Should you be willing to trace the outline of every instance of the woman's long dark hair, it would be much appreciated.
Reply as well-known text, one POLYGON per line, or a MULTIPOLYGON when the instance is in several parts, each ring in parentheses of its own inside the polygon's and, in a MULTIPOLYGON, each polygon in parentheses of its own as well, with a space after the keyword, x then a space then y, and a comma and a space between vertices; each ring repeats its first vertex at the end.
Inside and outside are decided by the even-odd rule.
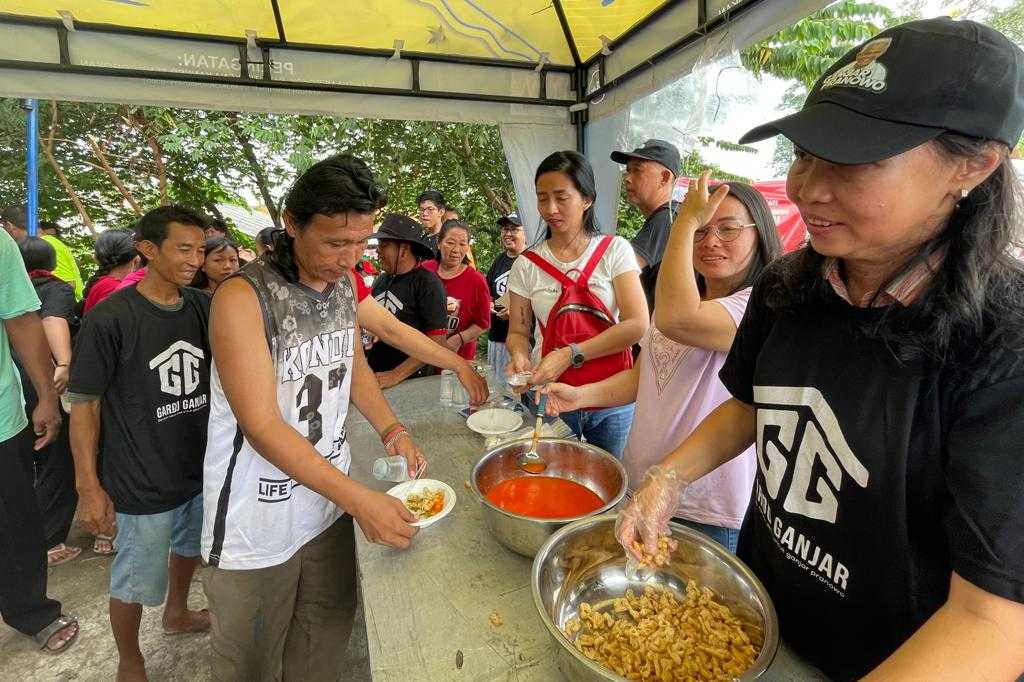
MULTIPOLYGON (((592 202, 590 207, 584 211, 582 220, 584 232, 589 235, 595 235, 600 232, 596 221, 596 183, 593 169, 587 158, 570 149, 553 153, 544 159, 539 165, 535 174, 535 185, 541 175, 550 172, 561 172, 569 177, 577 191, 585 198, 592 202)), ((549 239, 551 235, 550 227, 546 226, 544 240, 549 239)))
MULTIPOLYGON (((742 281, 729 294, 751 287, 766 265, 777 259, 782 253, 782 245, 779 237, 776 223, 769 207, 763 196, 757 189, 746 183, 730 180, 727 184, 729 188, 728 196, 737 200, 745 207, 755 225, 757 240, 756 251, 742 281)), ((704 296, 706 287, 703 276, 697 273, 697 282, 700 293, 704 296)), ((709 193, 713 193, 720 185, 709 187, 709 193)))
MULTIPOLYGON (((371 171, 361 159, 348 154, 332 156, 313 165, 296 180, 285 197, 285 210, 296 230, 303 231, 315 215, 332 216, 349 212, 369 214, 386 205, 386 197, 377 184, 371 171)), ((291 281, 298 281, 298 267, 294 260, 293 241, 285 229, 275 233, 273 248, 268 257, 291 281)))
MULTIPOLYGON (((928 289, 909 306, 889 305, 876 322, 861 331, 866 337, 883 342, 894 356, 904 362, 920 360, 969 362, 976 351, 995 342, 1004 347, 1018 349, 1024 346, 1024 268, 1011 254, 1012 247, 1019 245, 1020 193, 1017 177, 1009 159, 1009 150, 1001 143, 946 132, 934 140, 938 153, 951 160, 974 158, 997 145, 1003 155, 1002 163, 988 178, 958 203, 945 228, 929 241, 921 245, 914 256, 878 288, 880 292, 941 249, 947 252, 928 289)), ((776 276, 769 285, 767 305, 781 312, 832 301, 833 294, 821 271, 825 257, 809 246, 784 258, 776 276)))
POLYGON ((108 275, 115 268, 130 262, 138 255, 135 239, 134 231, 125 229, 109 229, 100 234, 97 238, 94 247, 94 257, 97 264, 97 269, 85 284, 82 301, 86 300, 92 288, 100 278, 108 275))

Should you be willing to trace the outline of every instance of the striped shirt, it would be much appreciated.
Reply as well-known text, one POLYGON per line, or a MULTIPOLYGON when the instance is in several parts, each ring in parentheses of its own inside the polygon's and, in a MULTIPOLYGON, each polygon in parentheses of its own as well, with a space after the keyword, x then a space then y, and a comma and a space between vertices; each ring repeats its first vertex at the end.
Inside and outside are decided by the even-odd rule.
POLYGON ((897 303, 907 307, 914 302, 927 288, 946 256, 946 247, 942 247, 915 267, 899 276, 885 287, 871 303, 876 292, 872 291, 864 294, 859 302, 853 301, 846 284, 843 279, 840 267, 840 259, 830 257, 825 259, 823 266, 823 275, 838 296, 848 303, 857 307, 866 308, 870 303, 872 307, 884 307, 897 303))

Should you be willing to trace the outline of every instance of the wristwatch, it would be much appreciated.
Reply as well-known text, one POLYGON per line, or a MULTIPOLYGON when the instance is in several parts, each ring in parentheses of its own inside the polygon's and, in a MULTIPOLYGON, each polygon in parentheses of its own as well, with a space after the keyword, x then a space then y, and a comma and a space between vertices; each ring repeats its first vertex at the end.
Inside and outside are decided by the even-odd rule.
POLYGON ((568 346, 570 350, 570 354, 572 366, 577 369, 581 368, 583 366, 585 359, 584 355, 578 346, 571 342, 568 346))

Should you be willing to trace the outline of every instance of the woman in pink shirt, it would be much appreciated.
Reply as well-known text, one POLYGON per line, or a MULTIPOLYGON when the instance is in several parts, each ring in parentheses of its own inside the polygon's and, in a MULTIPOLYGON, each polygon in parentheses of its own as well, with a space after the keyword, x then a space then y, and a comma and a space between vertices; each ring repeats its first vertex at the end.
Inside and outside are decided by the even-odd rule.
MULTIPOLYGON (((766 201, 753 187, 736 181, 722 186, 709 198, 707 173, 692 185, 672 228, 663 259, 658 265, 656 301, 673 303, 656 307, 650 327, 640 343, 642 352, 635 366, 603 381, 578 387, 557 383, 547 386, 549 414, 589 407, 609 407, 636 402, 635 418, 623 456, 631 491, 640 486, 646 472, 688 436, 701 420, 731 395, 717 377, 747 304, 753 281, 766 264, 782 253, 775 223, 766 201), (709 201, 716 207, 706 226, 693 231, 688 215, 703 211, 709 201)), ((674 512, 676 519, 714 539, 734 552, 745 511, 749 502, 756 463, 752 447, 746 453, 691 485, 674 512)))

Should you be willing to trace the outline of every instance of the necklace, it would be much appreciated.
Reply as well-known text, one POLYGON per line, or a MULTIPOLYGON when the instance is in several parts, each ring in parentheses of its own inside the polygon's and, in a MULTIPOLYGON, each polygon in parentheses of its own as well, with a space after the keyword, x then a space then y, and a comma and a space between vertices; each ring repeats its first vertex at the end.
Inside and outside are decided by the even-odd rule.
POLYGON ((562 262, 571 262, 579 258, 586 249, 590 242, 589 236, 581 229, 571 241, 557 250, 549 241, 549 248, 557 259, 562 262), (577 250, 577 244, 583 236, 586 236, 586 242, 577 250), (568 258, 565 254, 570 254, 568 258))

